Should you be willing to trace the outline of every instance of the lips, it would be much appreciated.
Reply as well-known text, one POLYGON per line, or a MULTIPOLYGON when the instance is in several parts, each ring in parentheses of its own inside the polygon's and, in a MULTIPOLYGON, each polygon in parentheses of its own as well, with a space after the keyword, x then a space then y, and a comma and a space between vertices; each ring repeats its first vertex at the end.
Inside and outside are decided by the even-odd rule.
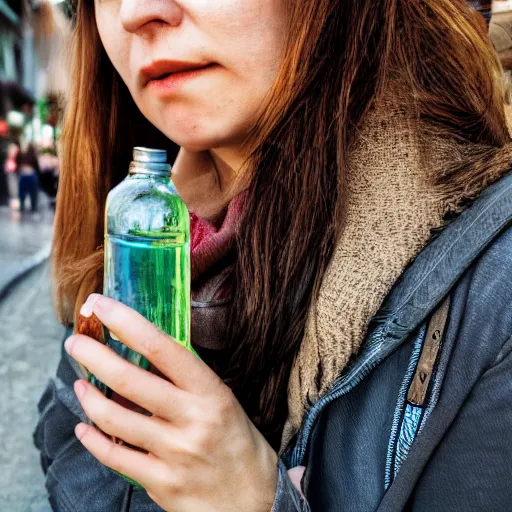
POLYGON ((212 66, 212 63, 202 63, 183 61, 178 61, 162 60, 153 62, 152 64, 141 69, 140 74, 142 85, 144 88, 150 83, 155 81, 162 80, 174 74, 187 72, 190 71, 197 71, 212 66))

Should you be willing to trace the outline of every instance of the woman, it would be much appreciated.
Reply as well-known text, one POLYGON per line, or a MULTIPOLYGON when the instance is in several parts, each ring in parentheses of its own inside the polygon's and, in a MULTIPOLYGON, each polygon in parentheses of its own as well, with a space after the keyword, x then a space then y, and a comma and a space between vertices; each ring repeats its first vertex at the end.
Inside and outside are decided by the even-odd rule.
POLYGON ((25 212, 25 204, 27 197, 30 197, 31 210, 34 215, 38 212, 39 178, 40 172, 37 153, 34 145, 30 142, 25 151, 19 152, 16 158, 17 170, 19 177, 19 189, 20 211, 25 212))
POLYGON ((40 401, 41 418, 34 438, 41 451, 51 503, 57 511, 235 511, 506 510, 512 497, 512 400, 509 380, 512 325, 512 178, 507 175, 512 160, 497 61, 470 8, 462 0, 322 0, 176 1, 82 0, 77 5, 74 56, 74 88, 63 132, 63 162, 57 211, 54 259, 59 314, 67 325, 93 314, 128 346, 147 356, 166 378, 133 367, 87 336, 73 335, 67 340, 57 374, 40 401), (125 176, 133 145, 172 146, 169 139, 181 147, 173 169, 173 180, 192 213, 194 285, 193 343, 211 369, 123 305, 94 293, 101 290, 103 218, 106 193, 125 176), (80 377, 80 363, 119 394, 154 414, 149 418, 106 399, 80 377), (116 445, 87 423, 88 419, 107 433, 143 450, 116 445), (146 490, 135 489, 107 468, 138 481, 146 490))

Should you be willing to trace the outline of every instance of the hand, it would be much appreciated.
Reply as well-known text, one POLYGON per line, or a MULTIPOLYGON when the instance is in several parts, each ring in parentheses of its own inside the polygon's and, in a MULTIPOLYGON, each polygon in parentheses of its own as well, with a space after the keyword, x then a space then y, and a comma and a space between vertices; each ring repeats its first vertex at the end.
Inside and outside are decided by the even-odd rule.
POLYGON ((270 512, 277 485, 277 455, 245 414, 229 388, 200 360, 136 312, 114 300, 95 294, 90 296, 81 313, 88 316, 94 312, 101 322, 127 346, 146 357, 169 381, 127 362, 106 346, 83 335, 70 336, 65 345, 67 352, 115 392, 150 412, 153 416, 145 416, 104 397, 96 388, 83 379, 75 382, 75 392, 86 414, 102 431, 146 452, 139 451, 115 443, 94 427, 80 423, 74 432, 86 449, 102 463, 141 484, 156 503, 167 511, 270 512))

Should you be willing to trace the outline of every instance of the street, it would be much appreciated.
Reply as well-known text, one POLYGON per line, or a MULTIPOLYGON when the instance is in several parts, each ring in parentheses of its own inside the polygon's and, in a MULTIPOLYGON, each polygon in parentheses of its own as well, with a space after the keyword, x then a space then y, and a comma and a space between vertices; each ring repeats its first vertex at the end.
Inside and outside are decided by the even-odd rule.
POLYGON ((41 210, 40 219, 32 220, 29 215, 22 217, 18 211, 11 211, 5 207, 0 207, 0 295, 12 279, 19 274, 48 258, 51 246, 53 213, 49 210, 47 198, 40 193, 41 210))
POLYGON ((48 380, 56 371, 64 329, 56 320, 53 311, 50 286, 50 266, 47 259, 51 248, 53 212, 49 209, 46 198, 41 194, 41 215, 36 219, 5 208, 0 208, 0 328, 0 386, 3 391, 0 397, 0 473, 2 477, 0 488, 0 512, 47 512, 51 510, 46 498, 43 475, 39 462, 39 454, 33 445, 32 434, 38 417, 37 404, 48 380))
POLYGON ((33 445, 32 434, 38 417, 37 403, 47 381, 56 371, 64 329, 55 321, 51 300, 49 273, 49 264, 45 263, 21 280, 0 303, 0 386, 3 391, 0 397, 0 473, 2 477, 0 488, 0 510, 8 512, 47 512, 51 510, 47 501, 42 471, 39 462, 39 454, 33 445))

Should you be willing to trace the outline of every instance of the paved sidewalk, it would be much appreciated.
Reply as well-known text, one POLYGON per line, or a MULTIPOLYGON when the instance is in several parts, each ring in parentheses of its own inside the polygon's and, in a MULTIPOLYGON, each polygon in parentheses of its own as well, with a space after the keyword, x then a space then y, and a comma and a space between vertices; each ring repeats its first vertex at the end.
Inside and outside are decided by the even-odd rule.
POLYGON ((37 419, 37 402, 48 380, 55 372, 60 352, 63 330, 55 318, 52 305, 50 275, 48 259, 51 249, 53 215, 45 196, 41 194, 39 215, 35 218, 29 213, 22 215, 5 207, 0 207, 0 390, 0 473, 2 480, 0 487, 0 512, 51 512, 47 497, 38 453, 33 444, 32 435, 37 419))
POLYGON ((40 218, 34 219, 30 213, 22 215, 18 212, 11 211, 6 207, 0 207, 0 298, 13 281, 30 269, 46 260, 50 256, 51 247, 53 212, 48 208, 47 203, 42 195, 40 218))
POLYGON ((55 376, 65 329, 55 320, 51 299, 49 263, 44 263, 18 281, 0 303, 0 392, 0 473, 2 481, 0 485, 0 512, 51 512, 44 483, 44 478, 39 459, 39 454, 33 444, 32 434, 38 419, 37 403, 50 377, 55 376))

